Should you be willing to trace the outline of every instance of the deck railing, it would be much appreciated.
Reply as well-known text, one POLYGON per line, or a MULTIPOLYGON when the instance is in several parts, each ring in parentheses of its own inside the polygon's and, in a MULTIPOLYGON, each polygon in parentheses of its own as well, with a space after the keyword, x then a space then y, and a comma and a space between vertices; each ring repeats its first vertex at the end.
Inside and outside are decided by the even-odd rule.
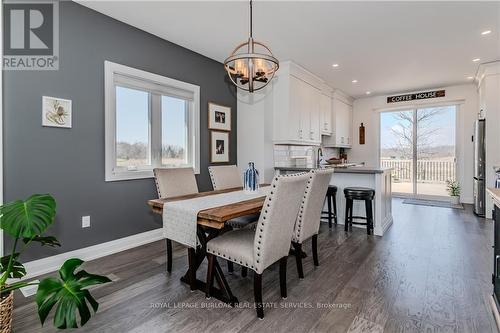
MULTIPOLYGON (((455 162, 447 160, 419 160, 417 163, 417 181, 420 182, 439 183, 443 183, 450 179, 455 181, 456 177, 456 173, 455 162)), ((389 167, 393 168, 392 175, 394 181, 405 182, 411 181, 412 177, 413 160, 393 159, 381 159, 381 167, 389 167)))

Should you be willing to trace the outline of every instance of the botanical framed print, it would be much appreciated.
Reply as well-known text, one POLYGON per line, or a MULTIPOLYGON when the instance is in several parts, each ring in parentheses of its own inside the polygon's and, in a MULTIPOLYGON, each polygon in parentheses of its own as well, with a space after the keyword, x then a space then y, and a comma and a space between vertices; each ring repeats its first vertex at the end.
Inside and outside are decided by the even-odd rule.
POLYGON ((229 162, 229 133, 227 132, 215 131, 211 131, 211 141, 210 139, 211 145, 211 163, 225 163, 229 162))
POLYGON ((70 100, 46 96, 42 96, 42 126, 55 127, 68 128, 72 128, 72 101, 70 100))
POLYGON ((229 107, 216 104, 210 102, 208 105, 208 113, 209 111, 208 120, 208 125, 209 129, 223 131, 231 131, 231 108, 229 107))

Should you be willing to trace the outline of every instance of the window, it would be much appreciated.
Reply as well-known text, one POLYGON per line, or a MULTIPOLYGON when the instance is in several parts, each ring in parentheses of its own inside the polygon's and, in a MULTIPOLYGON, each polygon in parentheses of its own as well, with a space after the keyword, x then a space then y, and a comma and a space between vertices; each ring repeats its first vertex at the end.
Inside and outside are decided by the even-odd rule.
POLYGON ((145 178, 153 177, 152 169, 156 167, 191 167, 199 174, 199 86, 194 85, 125 66, 105 61, 105 119, 106 163, 105 177, 106 181, 110 181, 145 178))

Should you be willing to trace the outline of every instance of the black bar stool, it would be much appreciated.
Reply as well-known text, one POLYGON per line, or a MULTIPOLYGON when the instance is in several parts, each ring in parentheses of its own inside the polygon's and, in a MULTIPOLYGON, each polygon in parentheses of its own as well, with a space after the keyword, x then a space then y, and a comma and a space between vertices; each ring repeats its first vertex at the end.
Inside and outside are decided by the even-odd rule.
POLYGON ((346 200, 345 228, 345 231, 348 231, 348 227, 354 224, 362 225, 366 225, 367 229, 367 234, 370 235, 373 230, 373 210, 372 203, 374 198, 375 192, 373 189, 361 187, 348 187, 344 189, 344 193, 346 200), (365 203, 366 217, 358 216, 353 216, 353 200, 363 200, 365 203), (353 222, 353 219, 359 219, 366 220, 366 222, 353 222))
POLYGON ((323 220, 327 219, 328 220, 329 228, 333 227, 332 226, 332 219, 336 225, 337 223, 337 209, 336 200, 337 186, 331 185, 328 188, 326 196, 328 211, 321 211, 322 215, 321 219, 323 220), (333 206, 333 214, 332 211, 332 204, 333 206))

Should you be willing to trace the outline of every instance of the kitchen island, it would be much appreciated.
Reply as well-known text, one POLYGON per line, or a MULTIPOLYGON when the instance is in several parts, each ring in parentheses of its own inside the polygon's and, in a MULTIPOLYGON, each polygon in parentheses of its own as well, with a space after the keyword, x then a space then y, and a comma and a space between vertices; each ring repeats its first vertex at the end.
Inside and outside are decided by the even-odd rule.
MULTIPOLYGON (((375 190, 375 196, 373 205, 374 209, 374 235, 382 236, 391 225, 393 221, 392 215, 391 168, 386 168, 363 166, 352 166, 350 167, 334 167, 334 172, 330 184, 338 187, 337 198, 337 207, 338 223, 343 225, 345 220, 345 199, 343 191, 344 187, 367 187, 375 190)), ((313 169, 309 167, 275 167, 276 174, 282 174, 302 172, 313 169)), ((353 216, 366 216, 364 202, 360 201, 354 201, 353 212, 353 216)), ((355 227, 365 228, 365 226, 353 225, 355 227)), ((332 166, 323 166, 326 168, 332 168, 332 166)))

